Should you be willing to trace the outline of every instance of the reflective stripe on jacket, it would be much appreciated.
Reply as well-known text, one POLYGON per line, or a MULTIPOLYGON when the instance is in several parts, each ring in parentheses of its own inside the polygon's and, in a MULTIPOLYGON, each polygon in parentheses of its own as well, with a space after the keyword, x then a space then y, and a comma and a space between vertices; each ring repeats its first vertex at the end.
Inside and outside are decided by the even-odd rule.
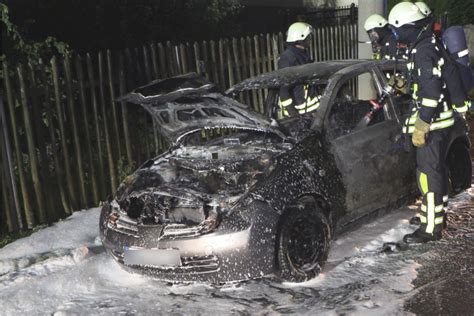
POLYGON ((408 73, 412 80, 413 84, 411 88, 413 101, 415 105, 412 109, 410 116, 406 121, 403 130, 404 133, 412 133, 414 129, 414 123, 418 117, 430 124, 430 130, 436 130, 450 127, 454 125, 453 107, 450 102, 446 97, 448 95, 446 85, 442 78, 442 67, 444 63, 444 59, 436 46, 436 40, 434 34, 430 31, 425 31, 418 43, 410 51, 410 61, 407 65, 408 73))

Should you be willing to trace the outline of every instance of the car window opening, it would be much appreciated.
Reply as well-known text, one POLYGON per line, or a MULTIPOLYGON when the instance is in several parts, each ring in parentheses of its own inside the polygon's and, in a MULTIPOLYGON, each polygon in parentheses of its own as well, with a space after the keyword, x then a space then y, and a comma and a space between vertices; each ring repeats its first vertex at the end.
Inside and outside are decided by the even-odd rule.
POLYGON ((373 108, 370 100, 378 100, 379 97, 373 76, 369 73, 365 73, 349 79, 340 86, 333 104, 329 117, 329 131, 332 138, 335 138, 356 132, 362 128, 377 124, 385 120, 383 109, 372 111, 373 108), (367 124, 361 124, 365 120, 367 124))

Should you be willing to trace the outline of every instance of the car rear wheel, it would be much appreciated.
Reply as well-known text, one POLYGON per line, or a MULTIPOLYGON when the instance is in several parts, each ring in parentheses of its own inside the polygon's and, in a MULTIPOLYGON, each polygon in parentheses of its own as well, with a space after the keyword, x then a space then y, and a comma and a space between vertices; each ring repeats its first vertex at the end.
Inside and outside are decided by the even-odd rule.
POLYGON ((277 258, 278 274, 282 279, 292 282, 301 282, 312 278, 318 275, 325 260, 329 249, 330 233, 330 226, 326 217, 321 208, 314 203, 309 203, 307 200, 302 202, 288 208, 282 217, 277 238, 277 258))

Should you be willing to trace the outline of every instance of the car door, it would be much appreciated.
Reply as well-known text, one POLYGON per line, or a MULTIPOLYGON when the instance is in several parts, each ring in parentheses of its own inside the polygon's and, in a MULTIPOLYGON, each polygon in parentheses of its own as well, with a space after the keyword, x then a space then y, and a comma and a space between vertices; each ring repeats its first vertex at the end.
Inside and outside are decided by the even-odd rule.
POLYGON ((337 166, 341 172, 346 190, 346 205, 348 213, 342 221, 350 221, 377 210, 398 200, 410 191, 409 185, 413 185, 415 168, 413 159, 404 152, 399 140, 401 129, 394 117, 388 103, 384 105, 383 109, 375 112, 369 124, 365 125, 360 123, 371 108, 370 100, 378 100, 381 90, 380 82, 373 70, 365 70, 346 75, 336 84, 331 100, 329 113, 326 117, 325 128, 331 144, 331 150, 335 158, 337 166))

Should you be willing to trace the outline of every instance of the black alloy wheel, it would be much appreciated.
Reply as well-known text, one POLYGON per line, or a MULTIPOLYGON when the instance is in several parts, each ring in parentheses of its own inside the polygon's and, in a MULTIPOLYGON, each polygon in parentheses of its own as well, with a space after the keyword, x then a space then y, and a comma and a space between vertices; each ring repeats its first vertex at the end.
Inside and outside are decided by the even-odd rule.
POLYGON ((325 260, 326 260, 329 248, 330 234, 330 226, 328 221, 322 210, 314 203, 303 203, 288 208, 280 223, 277 244, 277 258, 278 274, 282 279, 292 282, 301 282, 312 278, 318 275, 325 260))

